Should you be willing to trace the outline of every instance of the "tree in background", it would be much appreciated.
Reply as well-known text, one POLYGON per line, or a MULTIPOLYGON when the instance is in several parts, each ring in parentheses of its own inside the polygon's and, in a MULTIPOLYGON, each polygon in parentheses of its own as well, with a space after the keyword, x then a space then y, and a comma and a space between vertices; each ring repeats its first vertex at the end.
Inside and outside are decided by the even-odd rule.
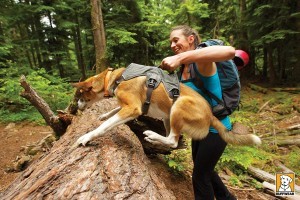
POLYGON ((297 82, 299 71, 299 48, 296 44, 299 39, 299 3, 295 0, 282 1, 232 0, 215 1, 179 0, 116 0, 112 1, 104 0, 93 0, 89 1, 75 0, 18 0, 14 1, 2 1, 0 11, 0 58, 1 66, 8 67, 13 63, 36 70, 44 67, 49 74, 74 81, 96 73, 109 66, 126 66, 132 62, 148 65, 159 65, 162 58, 171 54, 169 46, 169 31, 171 27, 180 24, 187 24, 198 30, 203 40, 211 38, 218 38, 239 49, 246 50, 250 56, 250 62, 248 67, 244 69, 247 77, 252 78, 259 76, 264 80, 274 84, 297 82), (91 11, 98 8, 97 12, 91 11), (92 66, 96 66, 97 70, 92 66))
POLYGON ((96 69, 96 73, 99 73, 103 71, 107 68, 105 58, 106 45, 106 41, 104 25, 102 11, 101 0, 91 0, 91 18, 92 30, 94 38, 95 53, 96 61, 96 65, 95 63, 96 69))

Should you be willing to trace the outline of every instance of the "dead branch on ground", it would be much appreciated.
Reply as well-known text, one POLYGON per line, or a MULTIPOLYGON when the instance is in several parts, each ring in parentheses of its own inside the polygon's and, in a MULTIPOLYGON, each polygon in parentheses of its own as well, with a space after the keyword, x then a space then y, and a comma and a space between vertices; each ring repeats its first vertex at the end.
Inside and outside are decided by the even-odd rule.
POLYGON ((56 136, 59 137, 65 133, 66 129, 70 123, 71 117, 72 116, 60 115, 58 116, 54 114, 54 113, 49 106, 26 81, 26 78, 23 74, 20 79, 20 83, 23 88, 26 89, 19 95, 26 99, 38 110, 45 120, 48 125, 52 128, 56 136), (69 120, 64 120, 67 119, 69 120))

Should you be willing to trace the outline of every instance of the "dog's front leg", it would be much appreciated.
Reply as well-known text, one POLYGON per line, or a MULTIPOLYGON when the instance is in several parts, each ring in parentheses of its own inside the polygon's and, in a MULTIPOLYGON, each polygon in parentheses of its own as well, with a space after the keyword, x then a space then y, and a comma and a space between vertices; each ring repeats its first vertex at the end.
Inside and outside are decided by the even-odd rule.
POLYGON ((166 136, 168 136, 170 132, 170 119, 169 118, 165 118, 164 117, 163 122, 166 132, 166 136))
POLYGON ((84 146, 90 141, 95 138, 101 136, 106 132, 117 126, 125 123, 129 121, 134 119, 136 117, 129 116, 124 118, 120 117, 119 113, 117 113, 106 121, 102 123, 99 127, 92 131, 82 136, 78 139, 74 145, 75 146, 79 146, 80 144, 84 146))
POLYGON ((98 117, 98 120, 105 120, 111 117, 121 110, 121 107, 120 106, 108 112, 103 114, 98 117))

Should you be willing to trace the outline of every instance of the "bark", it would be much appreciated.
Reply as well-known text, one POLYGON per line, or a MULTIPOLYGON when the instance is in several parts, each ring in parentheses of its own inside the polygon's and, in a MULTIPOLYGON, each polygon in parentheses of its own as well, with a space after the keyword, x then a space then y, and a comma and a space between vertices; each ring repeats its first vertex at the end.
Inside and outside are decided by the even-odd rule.
POLYGON ((273 49, 274 48, 270 47, 268 49, 268 61, 269 77, 270 83, 271 85, 275 85, 277 82, 277 77, 275 68, 273 60, 273 49))
POLYGON ((252 175, 254 177, 260 181, 275 182, 275 176, 267 172, 257 168, 251 166, 247 168, 248 173, 252 175))
POLYGON ((105 36, 104 24, 103 19, 101 5, 101 0, 91 0, 91 21, 93 28, 92 27, 93 33, 95 50, 96 66, 96 74, 100 73, 106 69, 105 62, 106 39, 105 36))
POLYGON ((59 140, 55 142, 50 152, 28 168, 0 195, 0 199, 102 199, 176 199, 173 192, 167 188, 164 181, 160 176, 160 171, 156 170, 150 166, 150 161, 145 155, 141 144, 138 139, 126 125, 121 125, 108 132, 104 136, 97 138, 89 143, 86 147, 70 148, 81 135, 98 127, 102 122, 97 119, 99 115, 112 109, 117 106, 117 102, 106 99, 102 101, 95 103, 91 108, 84 111, 81 115, 74 118, 66 133, 59 140))
POLYGON ((78 24, 71 30, 73 31, 73 35, 76 52, 77 63, 82 75, 82 79, 85 80, 86 78, 86 68, 83 55, 83 51, 81 37, 80 29, 79 24, 79 17, 77 11, 74 16, 76 24, 78 24))

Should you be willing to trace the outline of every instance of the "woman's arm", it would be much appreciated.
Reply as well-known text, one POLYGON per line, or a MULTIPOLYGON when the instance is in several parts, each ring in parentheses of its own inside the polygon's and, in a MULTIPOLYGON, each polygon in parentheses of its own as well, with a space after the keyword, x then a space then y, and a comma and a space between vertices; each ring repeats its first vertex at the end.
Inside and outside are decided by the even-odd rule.
POLYGON ((197 63, 198 66, 212 66, 212 62, 216 62, 221 61, 228 60, 233 58, 235 54, 235 50, 233 47, 229 46, 211 46, 203 48, 184 52, 173 56, 167 57, 161 61, 161 68, 169 71, 173 71, 181 65, 184 64, 197 63))

